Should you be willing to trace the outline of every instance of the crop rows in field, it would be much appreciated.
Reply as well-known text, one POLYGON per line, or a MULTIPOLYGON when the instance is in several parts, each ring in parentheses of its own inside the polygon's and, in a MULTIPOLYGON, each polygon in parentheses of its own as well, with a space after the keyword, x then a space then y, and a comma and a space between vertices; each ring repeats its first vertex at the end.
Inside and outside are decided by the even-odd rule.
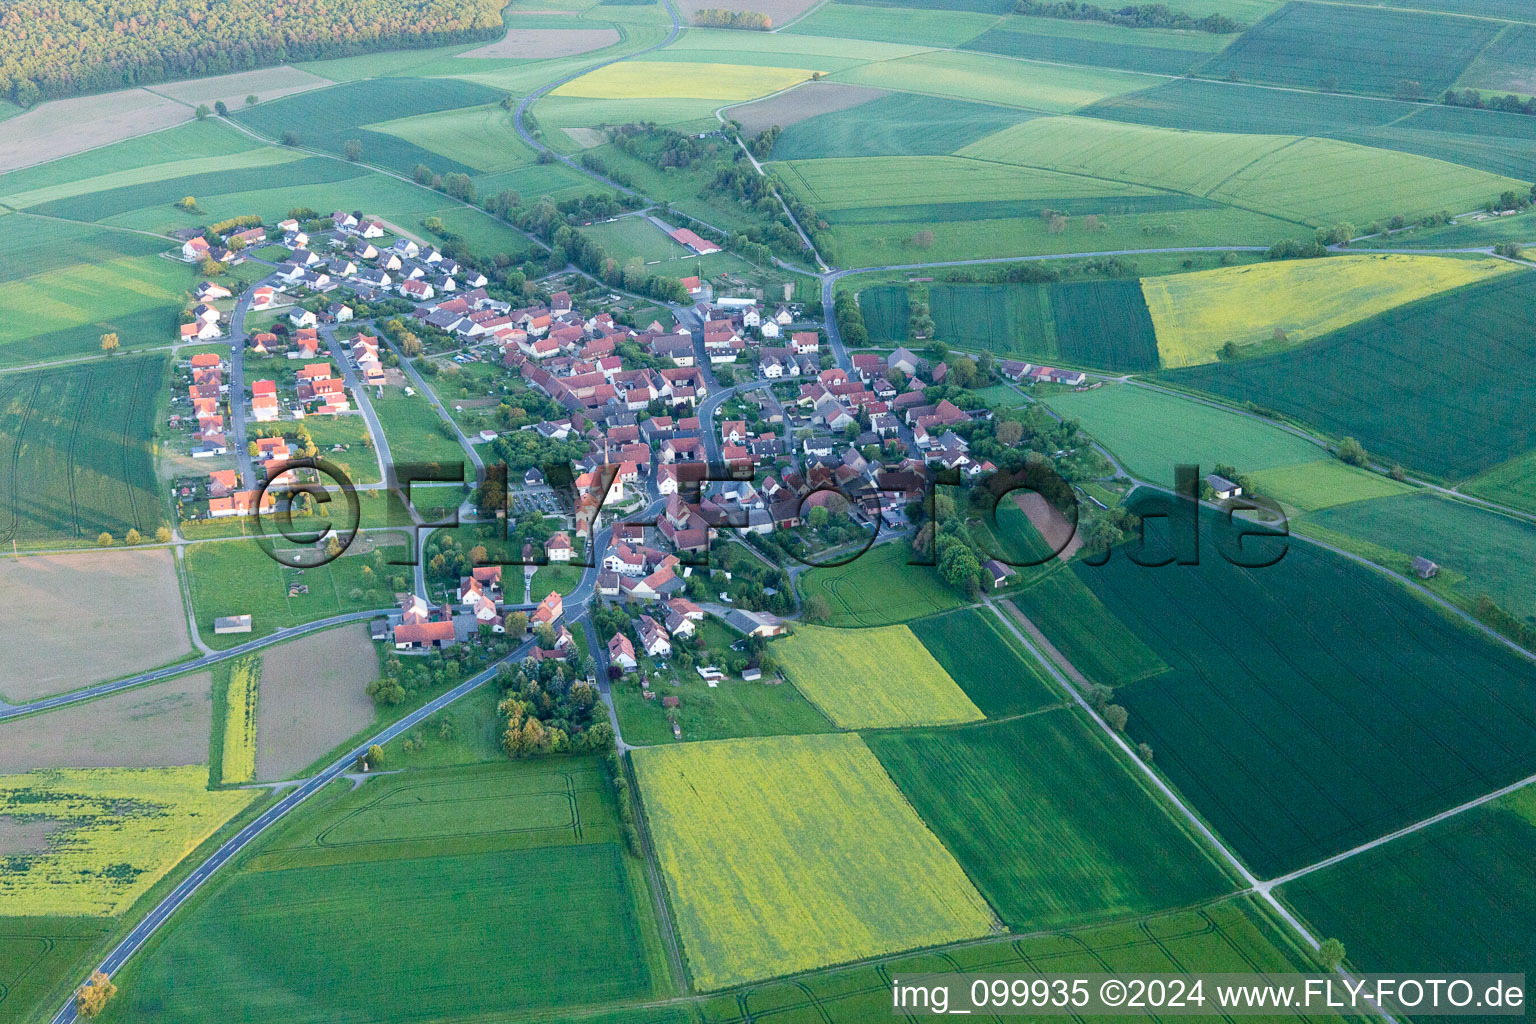
POLYGON ((1536 421, 1529 414, 1536 387, 1536 344, 1528 327, 1536 306, 1529 274, 1518 273, 1403 306, 1331 334, 1303 348, 1261 358, 1212 364, 1175 372, 1170 379, 1242 401, 1252 401, 1340 436, 1353 436, 1378 456, 1449 478, 1467 478, 1536 447, 1536 421))
MULTIPOLYGON (((1214 513, 1203 516, 1200 564, 1143 568, 1119 551, 1102 567, 1074 567, 1104 605, 1173 668, 1119 690, 1115 698, 1130 710, 1129 735, 1152 746, 1159 766, 1262 878, 1309 864, 1530 774, 1536 767, 1536 686, 1526 663, 1372 571, 1314 545, 1291 540, 1278 563, 1262 568, 1240 568, 1218 552, 1235 553, 1233 529, 1214 513)), ((1254 555, 1274 553, 1276 543, 1250 540, 1241 549, 1254 555)), ((1149 539, 1149 560, 1166 555, 1166 547, 1149 539)))
POLYGON ((1211 77, 1235 76, 1243 80, 1298 87, 1331 89, 1390 96, 1402 80, 1418 81, 1425 95, 1434 96, 1450 86, 1503 26, 1481 19, 1363 7, 1291 2, 1249 30, 1212 61, 1200 67, 1199 73, 1211 77))
POLYGON ((120 540, 130 527, 149 534, 163 521, 151 448, 156 402, 165 367, 164 356, 141 356, 24 374, 6 375, 0 385, 0 542, 95 540, 98 533, 106 530, 120 540))
POLYGON ((940 224, 945 223, 1012 218, 1037 219, 1045 209, 1068 215, 1132 216, 1219 208, 1220 204, 1195 197, 1171 193, 1144 195, 1103 195, 1073 196, 1040 200, 1007 200, 1001 199, 936 203, 917 203, 889 206, 846 207, 824 212, 823 216, 831 225, 878 224, 904 221, 940 224))
POLYGON ((953 858, 908 804, 864 742, 856 734, 836 734, 706 742, 635 750, 633 757, 659 862, 666 879, 694 984, 706 991, 851 960, 985 935, 993 928, 993 914, 953 858), (892 879, 921 879, 923 884, 903 886, 901 900, 891 899, 892 879))
POLYGON ((1134 29, 1090 23, 1054 22, 1051 18, 1012 18, 965 43, 964 49, 1004 55, 1010 57, 1154 74, 1181 75, 1210 57, 1208 42, 1197 33, 1160 34, 1157 30, 1134 29), (1155 38, 1157 43, 1173 43, 1177 45, 1147 45, 1155 38))
POLYGON ((800 576, 799 583, 804 598, 820 595, 826 597, 831 607, 830 625, 848 627, 890 625, 956 607, 962 603, 959 594, 943 580, 932 566, 908 564, 913 557, 910 547, 899 542, 875 545, 864 554, 842 566, 813 569, 800 576))
POLYGON ((788 679, 839 728, 880 728, 973 721, 984 716, 905 624, 850 630, 801 624, 793 635, 773 645, 788 679))
POLYGON ((0 777, 0 816, 23 825, 33 823, 48 833, 62 833, 66 841, 47 843, 42 851, 0 860, 0 916, 106 917, 121 914, 167 872, 256 796, 248 791, 208 792, 206 766, 135 769, 53 769, 0 777))
POLYGON ((967 729, 881 732, 867 740, 908 798, 950 848, 1009 926, 1018 931, 1037 931, 1193 904, 1231 890, 1221 870, 1182 832, 1075 711, 1067 708, 967 729))
POLYGON ((1046 682, 1033 660, 997 624, 991 613, 972 607, 914 621, 910 626, 911 631, 973 702, 990 718, 1029 712, 1060 699, 1062 695, 1046 682))

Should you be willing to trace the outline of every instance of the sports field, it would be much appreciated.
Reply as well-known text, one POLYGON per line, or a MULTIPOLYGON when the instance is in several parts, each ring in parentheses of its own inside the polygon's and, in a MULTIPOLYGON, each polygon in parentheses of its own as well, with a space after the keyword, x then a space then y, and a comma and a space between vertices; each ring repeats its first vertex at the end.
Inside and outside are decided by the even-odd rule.
POLYGON ((203 1021, 209 1006, 240 1005, 246 1021, 296 1022, 350 1020, 365 1006, 394 1020, 417 1021, 653 996, 667 983, 654 969, 656 941, 644 879, 617 844, 616 811, 594 762, 583 758, 384 776, 359 790, 329 789, 287 822, 135 966, 114 1013, 128 1021, 203 1021), (378 957, 379 936, 388 934, 393 956, 378 957))
POLYGON ((973 721, 984 716, 905 624, 852 630, 798 624, 793 635, 774 644, 773 648, 788 679, 837 725, 844 729, 880 728, 973 721))
POLYGON ((103 917, 120 915, 181 860, 258 795, 250 791, 207 792, 207 768, 200 764, 185 767, 145 768, 52 769, 0 777, 0 821, 4 828, 30 829, 34 845, 23 847, 0 863, 0 917, 26 916, 103 917))
POLYGON ((834 568, 813 569, 803 574, 798 582, 803 599, 819 595, 827 599, 832 609, 828 625, 846 627, 878 626, 897 623, 959 606, 962 602, 960 595, 941 579, 933 566, 908 564, 915 557, 908 545, 897 542, 877 545, 853 561, 834 568))
POLYGON ((1176 372, 1171 380, 1270 408, 1339 436, 1353 436, 1377 457, 1453 479, 1467 478, 1536 447, 1536 421, 1528 415, 1535 382, 1528 372, 1536 353, 1536 341, 1526 328, 1536 304, 1528 274, 1501 274, 1497 279, 1407 305, 1333 333, 1301 349, 1256 359, 1217 363, 1176 372))
POLYGON ((1454 590, 1470 601, 1486 594, 1520 620, 1529 621, 1536 613, 1536 527, 1525 521, 1426 492, 1379 499, 1326 509, 1308 516, 1308 521, 1401 553, 1407 560, 1420 555, 1440 564, 1444 572, 1466 578, 1455 583, 1454 590))
POLYGON ((1204 554, 1199 565, 1144 569, 1117 555, 1101 568, 1075 567, 1078 574, 1111 611, 1155 649, 1172 670, 1121 689, 1115 698, 1130 710, 1129 735, 1152 746, 1159 766, 1261 877, 1284 873, 1418 820, 1536 771, 1536 721, 1530 665, 1371 570, 1294 538, 1277 565, 1242 569, 1215 552, 1233 549, 1220 515, 1203 515, 1204 554))
POLYGON ((157 483, 152 449, 159 396, 167 385, 164 355, 125 356, 0 377, 0 509, 0 542, 46 547, 93 543, 105 531, 121 542, 131 528, 148 537, 170 517, 157 483))
POLYGON ((1148 278, 1141 283, 1155 328, 1162 366, 1173 368, 1214 362, 1225 345, 1234 343, 1244 355, 1297 345, 1409 302, 1518 269, 1505 260, 1393 255, 1349 255, 1331 259, 1272 262, 1148 278))
POLYGON ((869 735, 866 740, 921 815, 932 826, 1011 929, 1026 932, 1084 924, 1196 903, 1231 890, 1232 885, 1215 862, 1186 835, 1077 712, 1066 708, 1005 722, 957 729, 888 732, 869 735))
POLYGON ((1065 392, 1047 397, 1046 402, 1062 416, 1080 421, 1082 429, 1105 446, 1134 476, 1172 486, 1176 464, 1198 464, 1206 472, 1219 463, 1231 465, 1243 473, 1319 459, 1323 450, 1262 420, 1179 396, 1126 384, 1108 384, 1089 391, 1065 392))
POLYGON ((1257 494, 1273 498, 1298 511, 1307 512, 1366 500, 1410 493, 1413 489, 1410 485, 1396 482, 1387 476, 1355 468, 1333 458, 1257 471, 1248 476, 1257 494))
POLYGON ((704 991, 870 956, 986 935, 996 925, 991 911, 955 861, 907 803, 863 741, 852 733, 812 736, 730 740, 637 750, 633 755, 652 834, 695 986, 704 991), (891 899, 890 883, 903 878, 901 900, 891 899), (803 854, 814 846, 815 859, 803 854))
POLYGON ((656 98, 686 98, 741 102, 779 91, 811 77, 814 69, 675 61, 663 62, 625 62, 608 65, 556 88, 551 96, 605 99, 656 98))
POLYGON ((1063 695, 1047 681, 1030 656, 997 625, 995 617, 989 612, 968 608, 913 621, 908 627, 943 669, 986 716, 994 718, 1030 712, 1062 699, 1063 695))
POLYGON ((1536 795, 1528 788, 1283 886, 1278 892, 1319 929, 1343 941, 1353 964, 1363 971, 1397 970, 1395 965, 1412 962, 1425 971, 1502 971, 1507 965, 1536 963, 1536 875, 1527 868, 1536 833, 1536 795))

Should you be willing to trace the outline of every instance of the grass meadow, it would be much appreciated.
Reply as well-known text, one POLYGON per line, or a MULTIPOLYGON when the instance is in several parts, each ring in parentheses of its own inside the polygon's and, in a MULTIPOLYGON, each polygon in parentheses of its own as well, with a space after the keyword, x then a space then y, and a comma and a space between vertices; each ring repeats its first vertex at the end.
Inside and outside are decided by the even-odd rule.
POLYGON ((1462 491, 1496 502, 1536 513, 1536 452, 1528 452, 1499 465, 1462 484, 1462 491))
POLYGON ((1043 675, 1031 656, 999 626, 991 613, 972 607, 913 621, 908 627, 933 657, 989 719, 1029 713, 1061 700, 1063 696, 1043 675))
POLYGON ((149 538, 169 516, 156 479, 153 435, 167 363, 163 355, 121 356, 0 377, 0 510, 0 542, 49 547, 96 543, 99 532, 110 532, 120 544, 130 528, 149 538))
MULTIPOLYGON (((1528 664, 1370 569, 1293 538, 1278 563, 1264 568, 1240 568, 1216 553, 1233 551, 1232 528, 1210 513, 1201 518, 1206 547, 1199 565, 1142 569, 1118 551, 1103 567, 1078 566, 1076 572, 1111 612, 1156 650, 1172 670, 1120 689, 1115 698, 1130 711, 1129 735, 1152 746, 1159 767, 1261 877, 1283 873, 1391 831, 1531 773, 1536 765, 1536 712, 1530 711, 1533 685, 1528 664)), ((1152 557, 1164 550, 1156 538, 1148 538, 1152 557)))
POLYGON ((1348 255, 1330 259, 1274 262, 1147 278, 1141 283, 1156 331, 1156 345, 1163 367, 1174 368, 1216 362, 1225 344, 1235 343, 1243 354, 1256 354, 1298 345, 1406 303, 1517 270, 1517 266, 1504 260, 1389 255, 1348 255))
POLYGON ((803 574, 798 581, 802 598, 807 599, 818 595, 826 598, 832 611, 827 625, 839 627, 855 627, 889 625, 957 607, 962 603, 961 596, 942 580, 933 566, 908 564, 915 556, 908 545, 896 542, 876 545, 854 560, 838 567, 812 569, 803 574))
POLYGON ((1191 368, 1171 374, 1170 381, 1273 409, 1337 436, 1354 436, 1375 456, 1451 479, 1466 479, 1536 447, 1536 423, 1529 415, 1534 380, 1527 371, 1536 353, 1536 343, 1526 328, 1536 304, 1527 274, 1507 274, 1496 279, 1397 308, 1331 334, 1303 348, 1276 355, 1191 368))
POLYGON ((1173 820, 1077 711, 1065 708, 1003 722, 955 729, 885 732, 867 736, 868 742, 899 786, 1014 931, 1030 932, 1142 915, 1162 909, 1195 904, 1230 891, 1234 886, 1212 859, 1173 820))
POLYGON ((1176 395, 1127 384, 1108 384, 1090 391, 1060 392, 1047 398, 1047 404, 1064 417, 1080 421, 1083 430, 1101 443, 1136 477, 1172 486, 1176 464, 1197 464, 1207 472, 1218 463, 1230 465, 1245 473, 1319 459, 1325 453, 1317 446, 1264 421, 1176 395))
POLYGON ((984 715, 905 624, 850 630, 799 624, 793 635, 772 646, 787 678, 836 725, 844 729, 881 728, 975 721, 984 715))
POLYGON ((772 155, 774 160, 802 160, 835 157, 945 155, 1032 115, 1011 108, 948 98, 906 93, 890 93, 853 108, 821 114, 788 126, 778 137, 772 155))
POLYGON ((908 804, 864 742, 854 734, 731 740, 637 750, 633 755, 652 835, 696 988, 705 991, 881 954, 987 935, 995 925, 992 913, 955 861, 908 804), (894 879, 923 879, 920 886, 903 886, 901 900, 892 900, 888 883, 894 879), (819 851, 815 859, 803 856, 808 847, 819 851))
POLYGON ((1314 461, 1262 470, 1248 475, 1252 486, 1258 494, 1276 499, 1296 511, 1310 512, 1367 500, 1411 493, 1415 489, 1410 485, 1396 482, 1388 476, 1354 468, 1332 457, 1314 461))
POLYGON ((389 776, 350 793, 334 787, 291 818, 135 963, 113 1015, 118 1020, 201 1021, 211 1005, 239 1005, 247 1021, 358 1021, 381 1013, 393 1020, 418 1021, 654 996, 667 986, 644 875, 618 844, 617 811, 594 760, 561 759, 389 776), (377 956, 378 936, 388 934, 395 956, 377 956), (263 956, 246 955, 258 943, 263 956))

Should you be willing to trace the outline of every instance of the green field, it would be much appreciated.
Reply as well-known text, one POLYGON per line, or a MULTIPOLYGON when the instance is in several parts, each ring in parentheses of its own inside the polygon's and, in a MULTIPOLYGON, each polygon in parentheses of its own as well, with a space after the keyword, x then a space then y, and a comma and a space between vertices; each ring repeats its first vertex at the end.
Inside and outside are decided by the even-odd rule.
MULTIPOLYGON (((505 92, 480 84, 451 78, 373 78, 309 92, 234 111, 233 118, 276 142, 291 130, 304 146, 341 156, 346 140, 357 139, 362 143, 363 160, 409 176, 418 162, 438 173, 471 173, 488 169, 442 154, 411 140, 418 136, 435 143, 440 138, 418 122, 401 131, 395 123, 387 126, 400 134, 361 127, 396 122, 406 118, 498 102, 505 92)), ((472 154, 483 161, 490 148, 483 141, 472 154)), ((509 143, 506 149, 516 153, 520 147, 509 143)))
POLYGON ((955 729, 890 732, 870 735, 867 741, 905 794, 949 847, 1005 921, 1014 931, 1029 932, 1132 916, 1200 902, 1233 889, 1221 870, 1173 821, 1078 712, 1062 709, 1001 723, 955 729))
POLYGON ((861 739, 852 733, 723 741, 641 749, 632 754, 653 838, 696 988, 705 991, 862 958, 986 935, 994 925, 992 914, 955 861, 914 812, 861 739), (919 879, 922 885, 903 885, 900 900, 890 898, 893 879, 919 879))
POLYGON ((35 372, 0 375, 0 542, 46 546, 94 543, 104 530, 121 542, 130 528, 148 537, 170 516, 157 482, 152 440, 165 378, 166 360, 163 355, 117 357, 35 372))
POLYGON ((836 725, 844 729, 881 728, 974 721, 984 716, 906 625, 896 625, 857 630, 848 630, 800 624, 792 635, 772 646, 787 678, 836 725))
MULTIPOLYGON (((1536 875, 1529 870, 1530 851, 1536 839, 1536 794, 1527 788, 1283 886, 1277 892, 1325 934, 1341 938, 1355 967, 1364 971, 1392 971, 1411 961, 1424 971, 1500 971, 1525 967, 1536 961, 1536 875)), ((1487 1016, 1469 1019, 1492 1021, 1509 1018, 1487 1016)))
POLYGON ((612 255, 622 263, 631 257, 639 256, 648 264, 652 264, 689 258, 692 262, 680 263, 655 271, 680 276, 690 276, 696 273, 700 262, 689 250, 673 240, 656 225, 643 216, 628 216, 582 228, 582 233, 594 238, 612 255))
POLYGON ((988 717, 997 718, 1030 712, 1060 700, 1063 696, 1044 677, 1032 658, 998 625, 992 613, 976 609, 962 609, 912 622, 909 628, 950 676, 988 717))
POLYGON ((838 2, 824 5, 797 21, 786 31, 810 36, 854 39, 918 45, 955 45, 974 37, 998 22, 995 14, 952 10, 908 9, 895 18, 885 8, 838 2))
POLYGON ((1530 665, 1371 570, 1308 543, 1290 540, 1279 563, 1260 569, 1239 568, 1217 553, 1235 551, 1231 528, 1214 512, 1201 518, 1205 549, 1199 565, 1143 569, 1117 553, 1101 569, 1079 564, 1075 571, 1105 604, 1173 668, 1118 691, 1116 699, 1130 711, 1129 735, 1152 746, 1158 766, 1261 877, 1298 868, 1464 801, 1536 771, 1536 714, 1530 665))
POLYGON ((205 121, 193 121, 168 129, 143 135, 110 146, 110 160, 102 160, 102 150, 93 150, 0 175, 0 200, 14 206, 11 200, 35 190, 54 188, 99 177, 107 167, 117 174, 164 164, 173 167, 189 161, 243 153, 260 147, 262 143, 212 119, 205 121))
POLYGON ((1503 463, 1462 484, 1462 491, 1500 503, 1536 513, 1536 452, 1530 452, 1503 463))
POLYGON ((639 746, 675 743, 669 718, 675 716, 685 741, 708 740, 827 732, 833 728, 829 720, 792 685, 768 685, 729 677, 712 688, 696 675, 682 679, 681 685, 654 684, 657 698, 647 701, 638 686, 615 687, 612 694, 625 741, 639 746), (661 696, 678 696, 681 704, 675 709, 663 709, 661 696))
POLYGON ((1172 486, 1176 464, 1197 464, 1206 472, 1219 463, 1231 465, 1243 473, 1316 460, 1324 454, 1322 449, 1265 421, 1167 393, 1127 384, 1108 384, 1090 391, 1058 393, 1047 397, 1046 402, 1062 416, 1080 421, 1083 430, 1101 443, 1134 475, 1147 480, 1172 486))
POLYGON ((923 53, 879 59, 833 74, 832 81, 1014 106, 1029 110, 1064 113, 1106 97, 1154 86, 1160 79, 1146 75, 1096 69, 1032 63, 981 52, 935 50, 923 53))
POLYGON ((1198 69, 1206 77, 1230 77, 1292 87, 1329 89, 1391 96, 1399 80, 1417 80, 1426 95, 1435 96, 1452 84, 1502 27, 1499 23, 1473 18, 1404 12, 1375 8, 1297 2, 1288 4, 1240 37, 1218 57, 1198 69), (1339 40, 1372 39, 1373 46, 1359 49, 1339 46, 1339 40))
POLYGON ((1332 457, 1320 460, 1258 471, 1248 476, 1257 494, 1273 498, 1298 511, 1307 512, 1372 499, 1410 493, 1413 489, 1410 485, 1399 483, 1386 476, 1354 468, 1332 457))
POLYGON ((431 151, 455 162, 469 165, 479 172, 490 173, 513 170, 534 163, 536 154, 515 132, 512 113, 497 105, 475 107, 453 107, 445 110, 383 121, 370 126, 370 131, 389 135, 431 151))
MULTIPOLYGON (((377 575, 370 583, 362 573, 368 560, 361 557, 343 557, 319 567, 296 569, 276 562, 254 540, 240 539, 196 544, 187 549, 185 564, 190 596, 202 639, 213 648, 227 648, 280 629, 352 611, 386 608, 395 603, 386 578, 377 575), (250 613, 253 620, 251 634, 213 635, 213 618, 250 613), (294 587, 308 587, 308 593, 289 594, 294 587)), ((304 530, 303 519, 294 518, 295 529, 304 530)), ((276 525, 268 523, 269 535, 276 535, 276 525)), ((394 570, 409 575, 408 565, 394 570)))
POLYGON ((1518 618, 1536 623, 1536 525, 1429 493, 1418 493, 1354 503, 1314 513, 1306 518, 1326 529, 1352 535, 1409 557, 1424 556, 1442 566, 1442 570, 1466 578, 1455 583, 1453 590, 1471 602, 1485 594, 1518 618))
POLYGON ((1131 371, 1155 368, 1158 364, 1158 343, 1139 280, 1054 284, 1051 290, 1051 302, 1060 350, 1065 358, 1075 363, 1131 371))
MULTIPOLYGON (((972 142, 1030 116, 1015 109, 941 97, 894 92, 849 109, 822 114, 791 124, 779 136, 772 153, 774 160, 803 160, 830 157, 856 157, 948 154, 972 142)), ((822 10, 843 10, 835 5, 822 10)))
POLYGON ((1197 367, 1171 373, 1169 380, 1273 409, 1339 436, 1353 436, 1379 457, 1457 480, 1477 474, 1536 447, 1536 422, 1528 415, 1534 383, 1528 372, 1536 346, 1525 326, 1536 308, 1528 274, 1516 274, 1407 305, 1331 334, 1303 348, 1267 357, 1197 367))
POLYGON ((1013 17, 966 43, 965 48, 1017 58, 1166 75, 1180 75, 1208 59, 1212 52, 1219 50, 1231 38, 1206 33, 1123 27, 1098 22, 1061 20, 1041 17, 1013 17))
POLYGON ((209 1006, 240 1006, 243 1021, 357 1021, 377 1013, 401 1021, 456 1019, 557 1005, 652 997, 667 985, 664 969, 656 966, 654 926, 642 873, 617 844, 616 811, 594 761, 560 759, 386 777, 356 791, 329 790, 289 821, 182 918, 178 927, 131 966, 113 1020, 204 1021, 209 1006), (380 935, 389 935, 393 956, 378 956, 380 935))
POLYGON ((65 987, 88 974, 88 955, 109 930, 110 922, 83 918, 0 917, 0 1019, 17 1022, 53 993, 55 986, 65 987))
POLYGON ((1048 574, 1024 588, 1010 593, 1010 600, 1041 632, 1074 667, 1093 683, 1110 686, 1124 685, 1165 671, 1167 666, 1152 649, 1110 612, 1075 572, 1063 569, 1048 574))
POLYGON ((468 456, 437 411, 421 393, 406 397, 404 391, 386 387, 382 396, 372 399, 373 407, 388 440, 391 454, 397 463, 410 462, 463 463, 470 471, 468 456))
POLYGON ((813 569, 803 574, 798 581, 802 597, 824 596, 832 607, 828 625, 847 627, 877 626, 897 623, 960 606, 962 597, 942 580, 933 566, 908 564, 915 556, 908 545, 897 542, 877 545, 847 564, 833 568, 813 569))

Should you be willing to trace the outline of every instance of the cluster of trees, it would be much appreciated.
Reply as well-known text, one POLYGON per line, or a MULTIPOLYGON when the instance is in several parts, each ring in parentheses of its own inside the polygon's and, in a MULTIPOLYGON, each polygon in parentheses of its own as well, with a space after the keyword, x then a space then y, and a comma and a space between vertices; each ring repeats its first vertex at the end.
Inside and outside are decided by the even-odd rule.
POLYGON ((1216 34, 1229 34, 1243 31, 1247 26, 1228 16, 1215 13, 1199 17, 1180 11, 1176 11, 1161 3, 1144 3, 1109 9, 1078 0, 1016 0, 1016 10, 1018 14, 1074 20, 1096 21, 1133 28, 1159 28, 1201 31, 1216 34))
POLYGON ((1479 90, 1470 88, 1461 91, 1447 90, 1441 98, 1442 104, 1477 109, 1485 109, 1527 115, 1536 115, 1536 96, 1524 100, 1513 94, 1507 94, 1501 97, 1495 96, 1484 97, 1479 90))
POLYGON ((429 690, 443 690, 510 652, 514 641, 510 634, 506 636, 491 635, 478 644, 463 644, 447 650, 440 650, 430 654, 403 658, 393 655, 386 658, 380 677, 366 686, 366 693, 380 706, 398 706, 429 690))
POLYGON ((834 298, 834 318, 843 343, 851 349, 866 346, 869 341, 868 330, 861 310, 852 291, 844 291, 836 294, 834 298))
POLYGON ((523 474, 529 468, 555 463, 566 465, 581 458, 586 453, 587 445, 584 440, 557 440, 544 438, 535 431, 517 431, 499 436, 491 445, 495 458, 507 465, 509 473, 523 474))
POLYGON ((774 125, 760 132, 747 143, 748 148, 755 158, 760 160, 767 159, 770 155, 778 137, 782 131, 782 126, 774 125))
POLYGON ((1475 617, 1484 624, 1529 650, 1536 650, 1536 626, 1522 620, 1500 606, 1494 599, 1487 595, 1482 595, 1477 600, 1473 609, 1475 617))
MULTIPOLYGON (((909 339, 915 341, 925 340, 933 335, 936 327, 931 311, 928 289, 922 283, 913 283, 908 290, 909 315, 908 330, 909 339)), ((939 355, 940 361, 945 357, 939 355)))
POLYGON ((503 33, 500 4, 489 0, 336 0, 325 5, 272 5, 256 0, 126 0, 108 5, 94 0, 10 0, 0 8, 0 95, 22 106, 58 97, 405 47, 426 47, 493 38, 503 33))
POLYGON ((697 26, 749 30, 767 31, 771 26, 771 19, 765 13, 753 11, 735 11, 723 9, 706 8, 695 11, 692 23, 697 26))
POLYGON ((786 208, 807 232, 825 259, 833 260, 828 224, 820 219, 813 208, 803 203, 793 191, 779 187, 778 179, 771 172, 766 176, 758 173, 738 149, 734 163, 719 168, 715 176, 704 188, 704 192, 733 199, 750 208, 761 221, 746 232, 749 238, 791 258, 800 258, 804 252, 804 243, 786 211, 786 208))
MULTIPOLYGON (((159 543, 169 543, 172 538, 172 533, 168 525, 162 523, 155 531, 154 538, 159 543)), ((130 528, 125 535, 124 542, 130 546, 142 543, 143 539, 139 530, 135 528, 130 528)), ((101 547, 109 547, 116 543, 114 536, 109 532, 103 531, 98 535, 97 544, 101 547)))
POLYGON ((649 122, 624 124, 607 128, 608 138, 623 152, 663 169, 673 167, 685 168, 713 154, 715 147, 690 135, 649 122))
POLYGON ((582 665, 543 661, 534 670, 526 663, 502 666, 497 673, 502 696, 497 709, 505 724, 502 730, 502 749, 511 757, 528 757, 554 753, 601 751, 613 747, 613 735, 596 685, 584 681, 584 660, 578 651, 572 651, 570 659, 582 665))

